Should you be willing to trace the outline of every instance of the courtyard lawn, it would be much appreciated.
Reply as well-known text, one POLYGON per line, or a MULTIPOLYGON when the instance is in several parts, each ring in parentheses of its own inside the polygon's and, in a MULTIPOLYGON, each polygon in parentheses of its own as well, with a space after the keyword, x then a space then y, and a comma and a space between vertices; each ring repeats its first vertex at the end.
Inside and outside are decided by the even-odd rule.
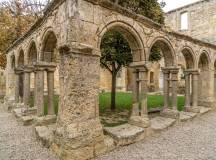
MULTIPOLYGON (((130 110, 132 105, 132 93, 128 93, 118 92, 116 95, 116 110, 119 111, 126 110, 130 110)), ((154 108, 163 107, 164 102, 163 95, 148 95, 148 108, 154 108)), ((110 109, 111 95, 110 93, 104 93, 100 94, 100 112, 102 113, 106 111, 108 108, 108 110, 110 109)), ((184 106, 185 97, 183 96, 179 96, 178 99, 178 110, 182 111, 184 106)))
MULTIPOLYGON (((130 93, 118 92, 116 95, 116 111, 119 112, 126 110, 128 111, 131 110, 132 102, 132 93, 130 93)), ((101 93, 99 99, 100 113, 103 113, 110 109, 111 95, 110 93, 101 93)), ((163 95, 148 95, 148 108, 154 108, 163 107, 164 102, 163 97, 163 95)), ((178 110, 183 110, 184 103, 185 99, 184 96, 179 96, 178 99, 178 110)), ((54 98, 54 104, 56 113, 58 112, 59 96, 55 95, 54 98)), ((44 113, 47 114, 47 96, 45 96, 44 105, 45 105, 44 109, 44 113)), ((30 103, 30 104, 33 108, 34 100, 32 96, 30 103)))

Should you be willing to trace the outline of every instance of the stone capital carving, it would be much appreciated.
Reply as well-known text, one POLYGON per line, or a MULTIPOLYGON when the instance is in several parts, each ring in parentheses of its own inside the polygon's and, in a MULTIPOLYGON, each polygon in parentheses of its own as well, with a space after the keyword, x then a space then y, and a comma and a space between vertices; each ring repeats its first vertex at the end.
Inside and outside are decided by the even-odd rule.
POLYGON ((24 65, 24 71, 25 73, 29 73, 34 72, 34 66, 30 65, 26 65, 25 67, 24 65))

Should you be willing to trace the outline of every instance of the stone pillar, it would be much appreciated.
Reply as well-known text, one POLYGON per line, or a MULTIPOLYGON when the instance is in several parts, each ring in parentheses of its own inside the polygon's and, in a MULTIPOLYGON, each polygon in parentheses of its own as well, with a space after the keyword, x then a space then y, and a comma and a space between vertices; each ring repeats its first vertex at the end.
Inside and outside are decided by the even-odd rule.
POLYGON ((53 115, 55 114, 54 103, 54 76, 55 68, 49 68, 47 71, 47 84, 48 88, 47 86, 48 92, 48 115, 53 115))
POLYGON ((216 72, 215 70, 214 77, 214 95, 216 101, 216 72))
POLYGON ((147 100, 148 96, 147 98, 148 86, 147 87, 148 79, 148 70, 144 69, 140 69, 139 71, 140 77, 141 90, 139 98, 141 102, 140 111, 140 115, 142 116, 146 116, 147 118, 148 113, 147 100))
POLYGON ((193 108, 196 107, 198 107, 198 82, 199 72, 197 71, 193 71, 192 74, 192 104, 193 108))
POLYGON ((100 71, 100 55, 90 48, 80 49, 81 48, 70 50, 65 46, 60 49, 61 60, 59 72, 60 74, 60 84, 61 88, 60 97, 60 103, 57 121, 57 127, 55 132, 54 141, 52 148, 58 155, 62 159, 81 159, 83 160, 92 158, 99 155, 105 151, 106 147, 104 141, 103 129, 99 117, 99 93, 100 71))
POLYGON ((164 68, 162 69, 164 76, 164 87, 163 85, 164 89, 164 109, 169 108, 169 97, 170 99, 169 94, 170 80, 170 71, 168 69, 164 68))
POLYGON ((16 80, 15 85, 15 103, 19 103, 19 86, 20 80, 19 82, 20 77, 19 79, 20 75, 16 70, 15 75, 16 75, 15 82, 16 80))
POLYGON ((30 102, 30 75, 32 71, 31 69, 27 68, 25 68, 24 71, 24 95, 23 100, 24 98, 24 104, 27 109, 29 108, 30 102))
POLYGON ((171 72, 172 87, 172 109, 174 110, 178 110, 177 107, 177 97, 178 83, 178 74, 179 70, 177 67, 176 69, 172 69, 171 72))
POLYGON ((131 116, 138 116, 140 115, 139 108, 139 83, 138 78, 139 80, 139 73, 137 69, 133 69, 133 75, 132 79, 133 87, 132 95, 133 95, 132 111, 131 116))
POLYGON ((185 109, 188 108, 190 108, 191 104, 191 96, 190 91, 191 85, 190 84, 191 80, 190 82, 191 73, 189 71, 185 71, 185 109))
POLYGON ((35 65, 36 79, 35 94, 35 108, 37 108, 37 116, 44 116, 44 72, 45 68, 39 65, 35 65))

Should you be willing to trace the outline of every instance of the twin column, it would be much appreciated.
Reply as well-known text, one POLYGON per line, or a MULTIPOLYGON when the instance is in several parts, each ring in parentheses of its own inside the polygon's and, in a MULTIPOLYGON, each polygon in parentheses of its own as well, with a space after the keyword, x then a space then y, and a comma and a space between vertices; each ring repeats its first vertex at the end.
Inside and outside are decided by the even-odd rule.
POLYGON ((130 124, 145 128, 149 127, 150 123, 148 116, 147 101, 147 94, 148 90, 147 88, 147 84, 148 78, 147 80, 148 71, 144 66, 142 67, 136 68, 135 66, 133 69, 133 104, 131 116, 129 122, 130 124))
POLYGON ((53 103, 54 97, 54 74, 56 67, 56 65, 43 64, 37 63, 37 65, 36 63, 32 69, 31 69, 28 67, 25 68, 24 73, 24 106, 25 104, 26 108, 29 108, 30 96, 30 76, 31 72, 35 71, 35 92, 34 90, 35 96, 34 94, 35 98, 34 105, 36 109, 37 107, 37 116, 44 116, 44 74, 45 70, 47 72, 47 76, 48 100, 48 115, 53 115, 55 114, 54 105, 54 101, 53 103))
POLYGON ((198 78, 199 74, 198 70, 186 70, 185 73, 185 109, 189 111, 192 109, 190 108, 197 108, 198 106, 198 78), (192 89, 192 96, 191 94, 191 87, 192 89), (192 81, 192 86, 191 84, 192 81), (191 98, 192 97, 192 100, 191 98))
POLYGON ((164 109, 165 109, 169 108, 170 104, 170 90, 171 88, 172 98, 172 108, 173 110, 177 110, 177 97, 178 81, 178 76, 179 68, 162 68, 162 69, 164 76, 164 109))

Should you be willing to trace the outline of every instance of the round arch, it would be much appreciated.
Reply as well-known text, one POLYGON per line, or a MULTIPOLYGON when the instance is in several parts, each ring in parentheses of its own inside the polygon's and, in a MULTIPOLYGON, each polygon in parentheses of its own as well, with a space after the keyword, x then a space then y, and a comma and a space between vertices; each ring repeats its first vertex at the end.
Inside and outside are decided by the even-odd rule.
POLYGON ((199 59, 198 62, 198 68, 202 70, 206 70, 210 69, 210 58, 208 52, 204 50, 205 51, 202 51, 198 59, 199 59))
POLYGON ((195 55, 193 49, 187 46, 183 46, 185 47, 182 47, 181 52, 183 54, 186 64, 186 69, 195 69, 196 67, 196 60, 195 55))
POLYGON ((19 67, 23 67, 24 65, 24 50, 22 49, 21 48, 18 52, 17 65, 19 67))
POLYGON ((173 47, 170 41, 165 37, 156 37, 151 43, 150 48, 149 46, 148 57, 148 61, 151 53, 151 49, 155 46, 159 47, 160 48, 163 55, 165 61, 165 65, 166 67, 177 66, 177 64, 176 55, 173 47))
POLYGON ((15 60, 15 55, 13 53, 10 57, 11 65, 11 69, 15 69, 16 59, 15 60))
POLYGON ((32 64, 37 61, 38 53, 36 44, 34 40, 32 40, 32 42, 31 40, 28 48, 27 57, 27 64, 32 64))
POLYGON ((133 61, 146 61, 146 56, 144 48, 145 48, 144 46, 143 39, 140 35, 138 31, 131 25, 123 21, 112 21, 105 25, 101 26, 98 30, 98 34, 97 46, 98 50, 100 50, 100 46, 102 38, 107 31, 113 30, 117 31, 123 35, 126 40, 127 40, 132 51, 133 59, 133 61))
POLYGON ((44 33, 42 37, 42 48, 40 53, 39 58, 41 61, 51 62, 55 62, 56 61, 56 57, 55 50, 56 49, 58 44, 57 43, 57 37, 54 31, 50 28, 48 29, 44 32, 44 33))

